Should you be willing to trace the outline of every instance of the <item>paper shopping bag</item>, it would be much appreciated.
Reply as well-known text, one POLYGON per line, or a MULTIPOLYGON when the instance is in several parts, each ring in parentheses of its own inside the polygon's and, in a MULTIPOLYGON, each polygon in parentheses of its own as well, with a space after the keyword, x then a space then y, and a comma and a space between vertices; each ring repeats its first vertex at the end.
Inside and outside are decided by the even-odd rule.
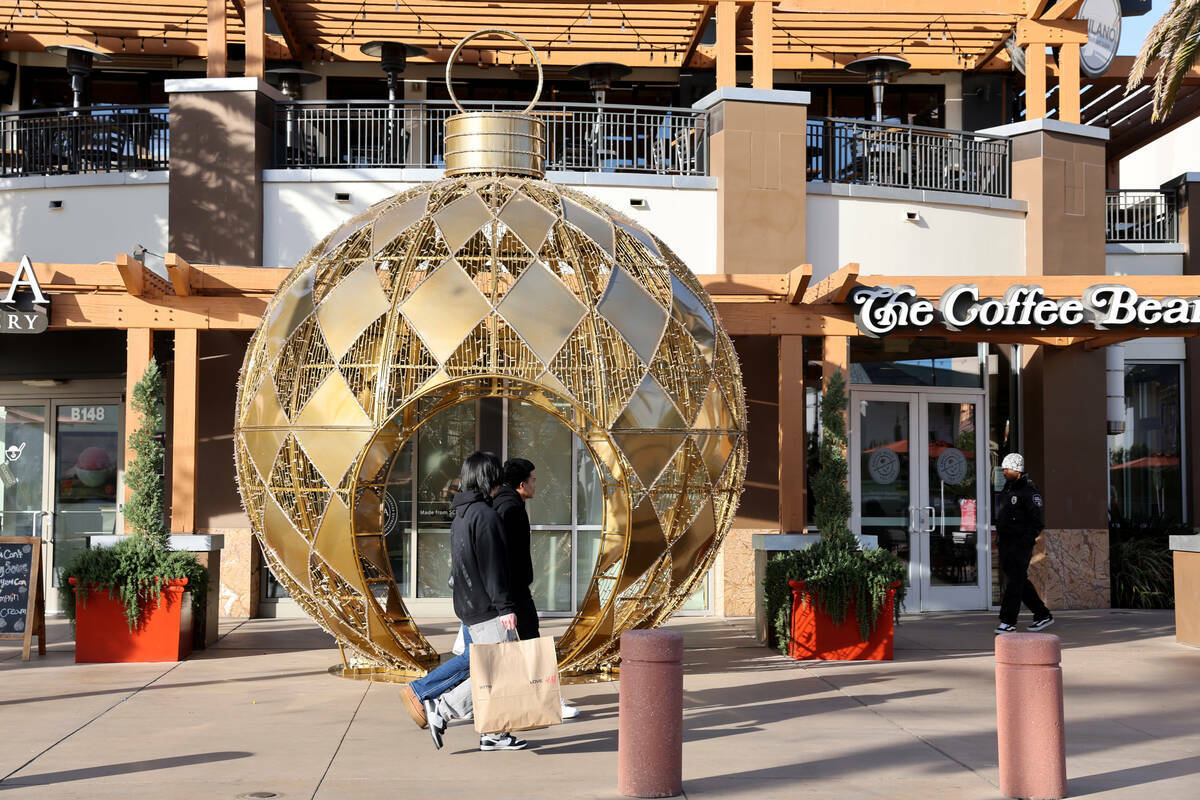
POLYGON ((480 733, 498 733, 531 729, 561 723, 561 694, 553 638, 548 636, 535 639, 488 644, 472 643, 469 648, 471 681, 475 729, 480 733))

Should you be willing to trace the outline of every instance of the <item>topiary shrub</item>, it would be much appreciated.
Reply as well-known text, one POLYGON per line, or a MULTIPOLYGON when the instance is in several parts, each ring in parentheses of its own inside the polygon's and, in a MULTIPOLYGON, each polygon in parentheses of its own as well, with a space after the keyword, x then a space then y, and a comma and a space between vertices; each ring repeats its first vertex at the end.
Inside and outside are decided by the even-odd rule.
POLYGON ((807 549, 778 554, 768 564, 763 584, 767 618, 777 632, 779 650, 785 654, 791 638, 792 593, 789 580, 803 581, 820 611, 829 615, 835 624, 843 624, 853 606, 861 638, 865 640, 870 636, 886 603, 888 591, 898 582, 894 607, 897 621, 906 593, 907 566, 894 553, 884 549, 858 550, 858 541, 849 528, 852 505, 847 479, 845 408, 847 403, 845 378, 840 370, 830 376, 825 387, 820 408, 821 429, 820 468, 809 480, 816 503, 814 522, 821 534, 821 540, 807 549))
POLYGON ((77 596, 85 605, 90 589, 107 589, 111 597, 120 597, 131 632, 138 627, 147 608, 158 603, 163 588, 170 579, 187 578, 196 620, 203 618, 209 578, 207 569, 196 561, 194 553, 170 550, 162 472, 165 450, 160 433, 164 427, 164 391, 161 371, 153 357, 139 381, 134 387, 132 405, 140 417, 140 426, 128 436, 135 457, 127 467, 125 481, 132 493, 125 507, 125 517, 134 532, 110 548, 91 548, 80 551, 62 570, 59 589, 61 605, 71 620, 75 621, 77 596), (67 578, 77 579, 77 587, 72 587, 67 578))

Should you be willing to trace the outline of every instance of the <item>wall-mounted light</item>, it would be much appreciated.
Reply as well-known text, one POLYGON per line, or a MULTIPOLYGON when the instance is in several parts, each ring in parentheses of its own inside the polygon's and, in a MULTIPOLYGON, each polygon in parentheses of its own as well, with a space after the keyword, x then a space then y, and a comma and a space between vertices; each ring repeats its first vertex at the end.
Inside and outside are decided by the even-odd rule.
POLYGON ((919 211, 913 210, 906 210, 905 213, 905 221, 913 223, 918 223, 921 221, 921 217, 919 211))
POLYGON ((649 209, 648 202, 643 198, 630 198, 629 203, 632 208, 643 210, 649 209))
POLYGON ((334 194, 335 202, 340 203, 350 203, 350 194, 347 192, 338 192, 334 194))
POLYGON ((48 206, 49 210, 61 210, 63 207, 63 200, 50 200, 48 206))

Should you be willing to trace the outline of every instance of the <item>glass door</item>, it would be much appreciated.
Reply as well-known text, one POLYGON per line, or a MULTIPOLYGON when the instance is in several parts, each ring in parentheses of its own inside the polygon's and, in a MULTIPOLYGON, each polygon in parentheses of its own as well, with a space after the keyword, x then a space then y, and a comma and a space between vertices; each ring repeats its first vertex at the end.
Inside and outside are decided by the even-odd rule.
POLYGON ((920 401, 919 507, 914 517, 918 527, 921 610, 987 609, 988 599, 983 578, 986 574, 988 531, 986 509, 986 452, 981 452, 983 421, 981 417, 982 397, 976 395, 920 394, 920 401))
POLYGON ((7 404, 0 402, 0 536, 43 536, 45 483, 45 457, 47 430, 47 408, 45 402, 25 400, 7 404))

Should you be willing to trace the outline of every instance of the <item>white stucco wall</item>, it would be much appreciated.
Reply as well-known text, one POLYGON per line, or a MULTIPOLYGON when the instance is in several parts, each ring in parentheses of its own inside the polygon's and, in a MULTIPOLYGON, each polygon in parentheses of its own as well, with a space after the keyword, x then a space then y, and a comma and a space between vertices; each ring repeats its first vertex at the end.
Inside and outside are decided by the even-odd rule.
MULTIPOLYGON (((366 170, 274 170, 266 172, 264 187, 264 266, 291 266, 298 262, 327 232, 371 204, 441 175, 433 171, 366 170), (335 194, 349 193, 349 202, 336 202, 335 194)), ((716 272, 716 184, 710 179, 673 180, 662 176, 550 175, 554 181, 586 193, 640 223, 666 243, 696 273, 716 272), (631 207, 631 198, 644 200, 644 208, 631 207), (605 179, 605 184, 583 183, 594 179, 605 179)))
POLYGON ((1023 275, 1025 271, 1024 204, 1017 201, 875 187, 810 184, 807 205, 807 261, 813 265, 814 279, 821 279, 850 261, 859 263, 862 274, 933 275, 1023 275), (915 211, 919 219, 909 222, 905 213, 915 211))
MULTIPOLYGON (((1109 245, 1109 251, 1106 255, 1106 273, 1111 276, 1183 275, 1183 245, 1109 245), (1128 252, 1139 250, 1147 252, 1128 252), (1163 252, 1173 250, 1179 252, 1163 252)), ((1185 359, 1185 339, 1176 337, 1150 337, 1126 342, 1125 359, 1185 359)))
POLYGON ((0 261, 16 261, 26 254, 35 262, 90 263, 113 260, 116 253, 130 253, 138 243, 154 253, 165 253, 168 240, 168 196, 167 173, 122 173, 110 175, 54 176, 0 180, 0 261), (50 210, 50 202, 62 200, 62 209, 50 210))
POLYGON ((1120 160, 1119 169, 1119 181, 1121 189, 1156 189, 1166 182, 1184 173, 1200 171, 1200 119, 1195 119, 1179 127, 1120 160))

